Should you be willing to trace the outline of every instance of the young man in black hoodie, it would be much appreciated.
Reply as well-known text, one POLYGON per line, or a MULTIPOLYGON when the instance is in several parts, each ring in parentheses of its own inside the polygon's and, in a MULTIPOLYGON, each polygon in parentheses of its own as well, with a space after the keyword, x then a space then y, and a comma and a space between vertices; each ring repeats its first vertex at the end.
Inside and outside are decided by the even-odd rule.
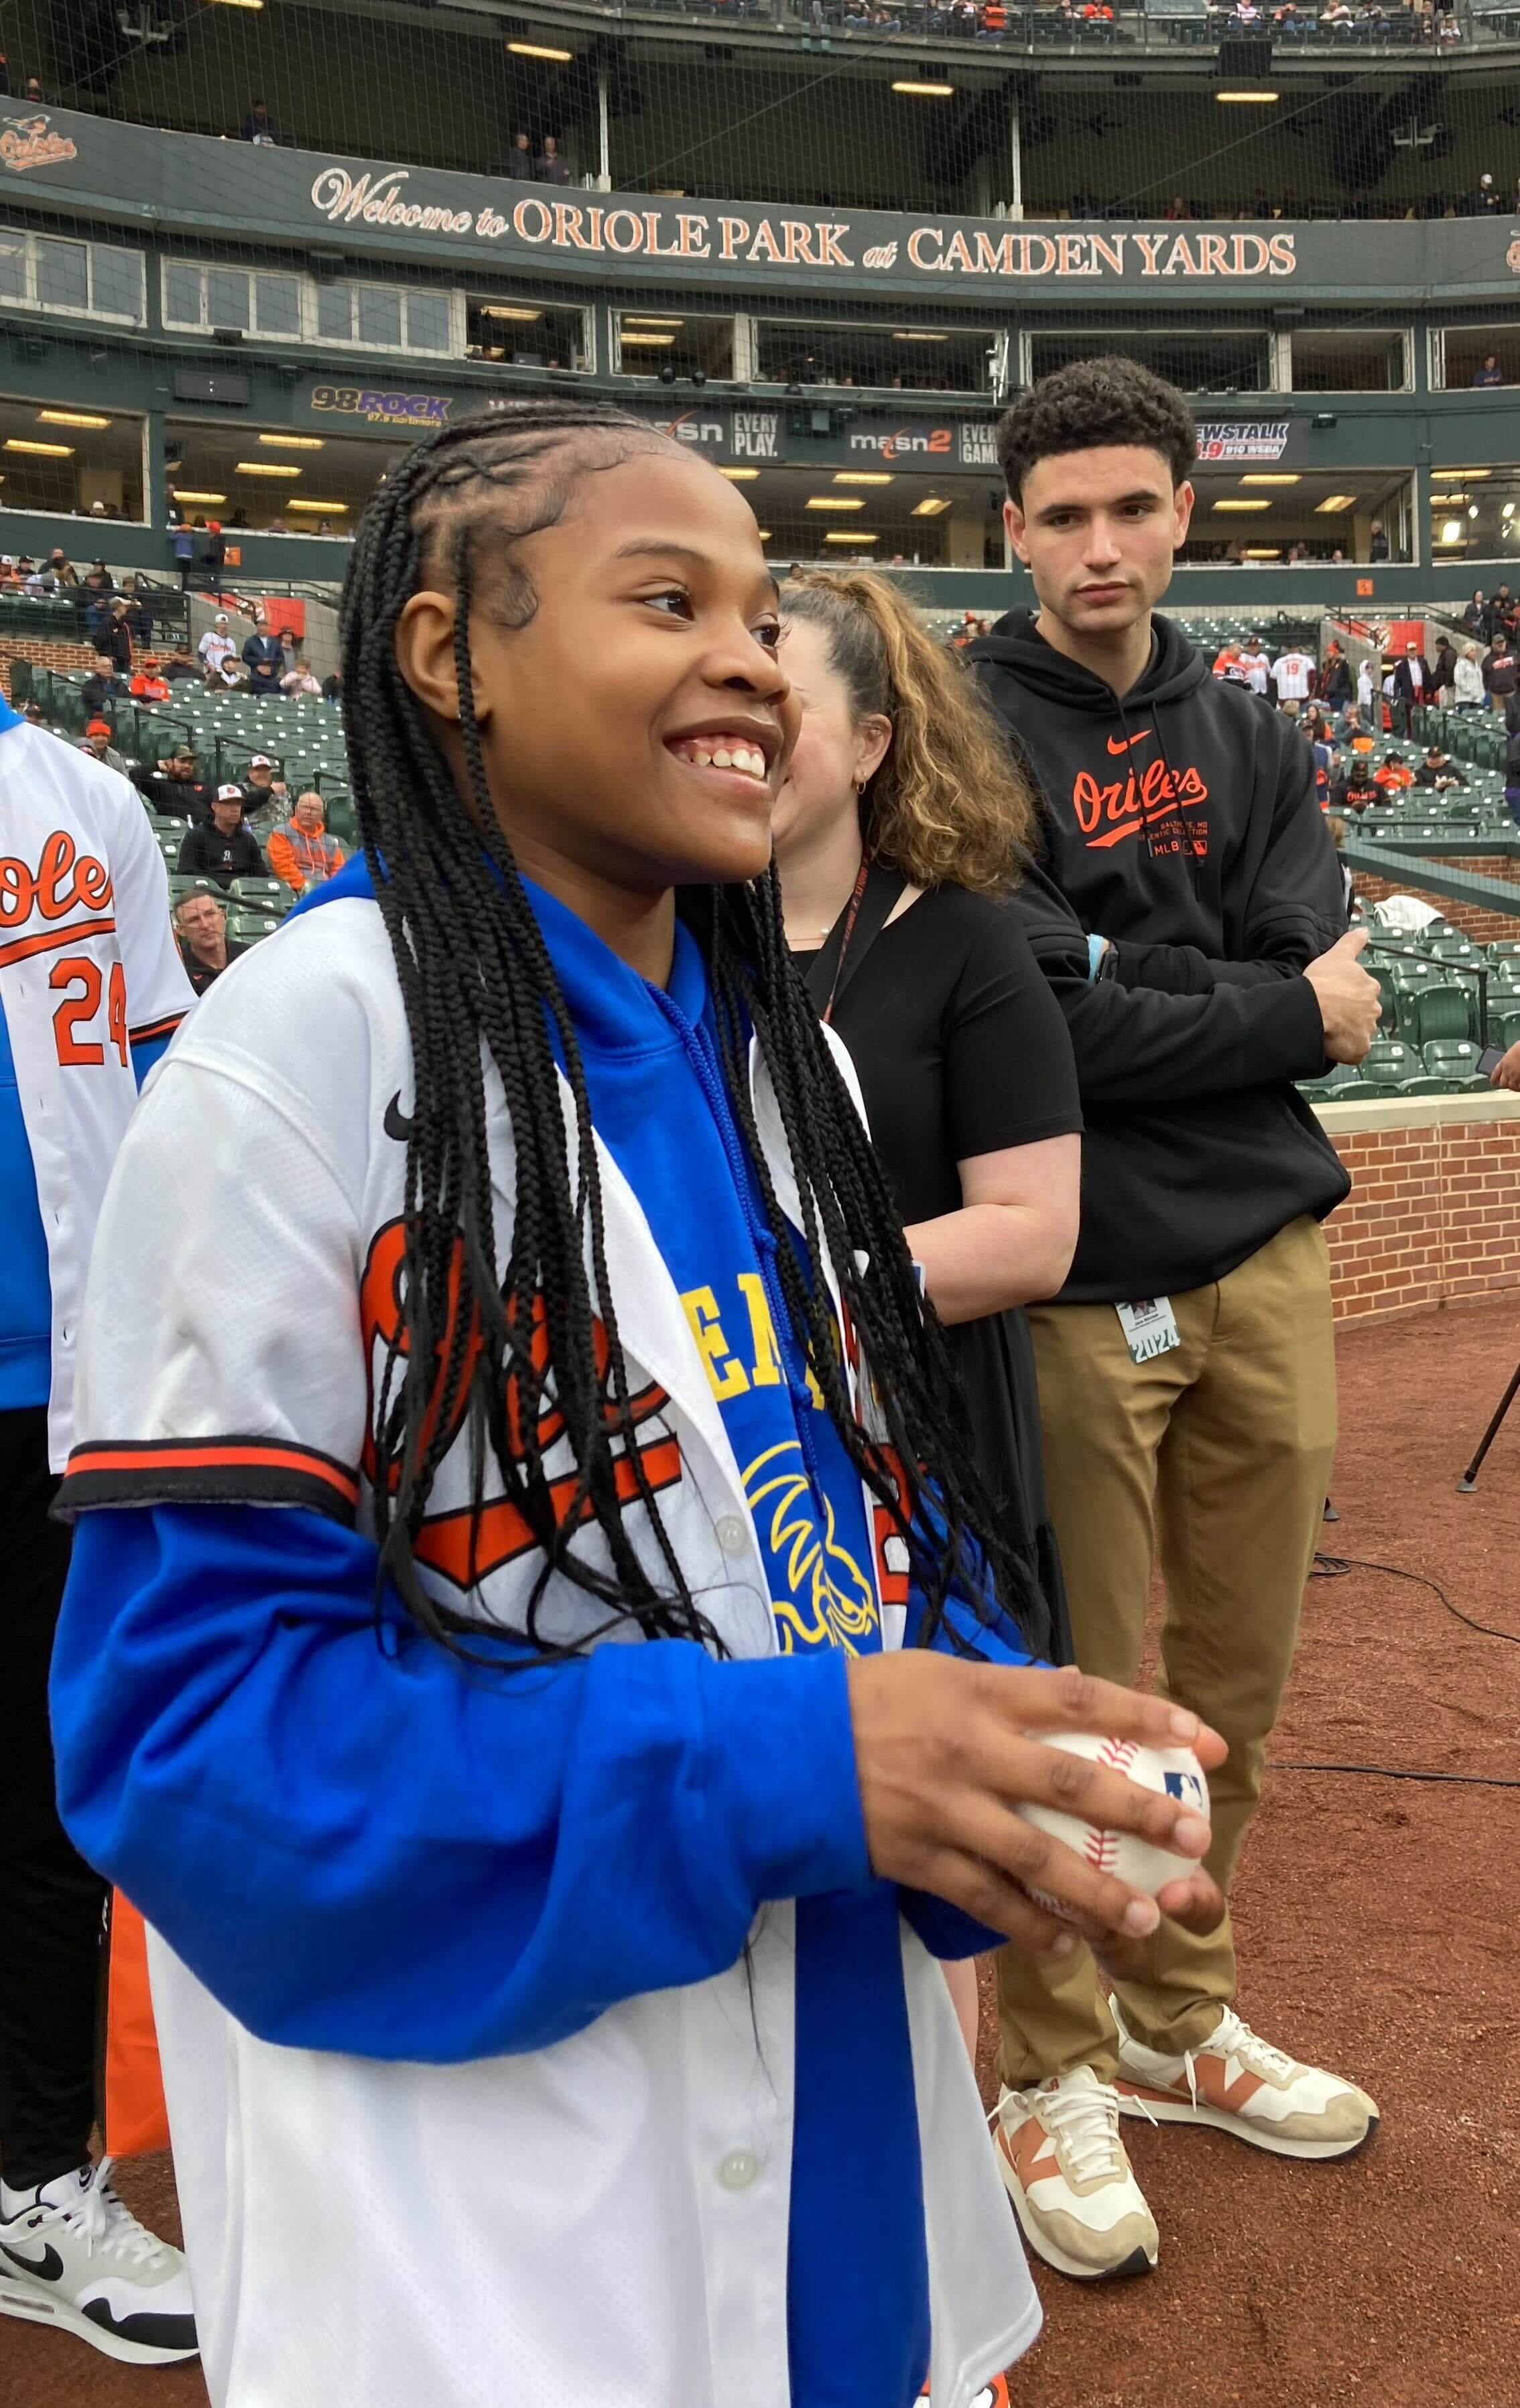
MULTIPOLYGON (((1132 362, 1097 358, 1052 375, 1021 397, 998 429, 1011 542, 1031 571, 1040 609, 1010 612, 968 654, 1041 795, 1041 856, 1014 900, 1074 1039, 1085 1122, 1082 1236, 1060 1297, 1031 1309, 1050 1492, 1080 1664, 1112 1680, 1138 1676, 1156 1530, 1168 1593, 1161 1650, 1167 1688, 1227 1735, 1231 1756, 1212 1781, 1212 1874, 1226 1885, 1259 1792, 1265 1750, 1289 1669, 1333 1455, 1335 1388, 1327 1255, 1320 1221, 1348 1192, 1340 1160, 1293 1082, 1364 1054, 1377 1026, 1378 988, 1357 963, 1335 853, 1314 799, 1311 757, 1294 727, 1242 684, 1214 678, 1177 627, 1153 613, 1188 526, 1196 433, 1181 395, 1132 362)), ((1118 2136, 1121 2112, 1218 2127, 1278 2154, 1334 2157, 1361 2144, 1377 2122, 1369 2097, 1259 2041, 1235 2012, 1235 1956, 1228 1921, 1203 1939, 1163 1922, 1145 1973, 1104 1995, 1085 1949, 1057 1965, 1009 1949, 999 1958, 1002 2102, 996 2140, 1003 2177, 1031 2244, 1062 2272, 1088 2278, 1154 2266, 1157 2231, 1118 2136)))

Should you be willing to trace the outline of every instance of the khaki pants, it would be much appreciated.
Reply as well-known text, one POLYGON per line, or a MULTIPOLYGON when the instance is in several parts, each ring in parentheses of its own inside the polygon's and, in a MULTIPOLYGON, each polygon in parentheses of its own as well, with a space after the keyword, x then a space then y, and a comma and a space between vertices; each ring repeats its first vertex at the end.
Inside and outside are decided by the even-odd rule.
MULTIPOLYGON (((1335 1377, 1326 1242, 1318 1223, 1301 1217, 1221 1281, 1171 1297, 1181 1345, 1137 1366, 1113 1306, 1030 1306, 1051 1510, 1063 1557, 1077 1660, 1087 1672, 1130 1686, 1138 1676, 1156 1541, 1165 1579, 1161 1689, 1219 1729, 1231 1754, 1211 1781, 1213 1839, 1207 1868, 1226 1887, 1259 1794, 1266 1747, 1291 1666, 1303 1592, 1318 1536, 1335 1446, 1335 1377)), ((1092 1956, 1083 1948, 1057 1968, 1010 1945, 997 1956, 1001 2080, 1021 2088, 1083 2063, 1111 2079, 1117 2037, 1092 1956)), ((1203 2042, 1236 1993, 1235 1950, 1227 1918, 1217 1932, 1197 1938, 1163 1920, 1143 1975, 1117 1986, 1121 2011, 1137 2040, 1174 2055, 1203 2042)))

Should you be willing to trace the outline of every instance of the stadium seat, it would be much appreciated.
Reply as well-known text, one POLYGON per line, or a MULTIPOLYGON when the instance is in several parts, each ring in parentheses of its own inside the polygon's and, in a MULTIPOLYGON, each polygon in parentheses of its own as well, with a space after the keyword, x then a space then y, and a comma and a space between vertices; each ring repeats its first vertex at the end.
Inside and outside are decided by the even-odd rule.
POLYGON ((1444 1093, 1443 1082, 1425 1071, 1422 1057, 1410 1043, 1398 1039, 1375 1039, 1360 1069, 1366 1086, 1382 1090, 1385 1094, 1417 1095, 1444 1093))
POLYGON ((249 876, 233 879, 229 892, 230 900, 238 910, 265 916, 281 917, 288 910, 295 898, 291 889, 280 880, 273 876, 249 876))
POLYGON ((244 911, 229 909, 226 925, 228 940, 249 946, 277 931, 280 924, 280 919, 272 915, 244 911))
POLYGON ((1298 1082, 1299 1092, 1311 1101, 1330 1101, 1347 1098, 1365 1088, 1367 1083, 1356 1066, 1338 1064, 1330 1072, 1319 1078, 1298 1082))
POLYGON ((1475 1041, 1465 1039, 1436 1039, 1421 1048, 1427 1072, 1441 1081, 1443 1085, 1463 1092, 1474 1092, 1488 1088, 1488 1076, 1477 1069, 1481 1050, 1475 1041))

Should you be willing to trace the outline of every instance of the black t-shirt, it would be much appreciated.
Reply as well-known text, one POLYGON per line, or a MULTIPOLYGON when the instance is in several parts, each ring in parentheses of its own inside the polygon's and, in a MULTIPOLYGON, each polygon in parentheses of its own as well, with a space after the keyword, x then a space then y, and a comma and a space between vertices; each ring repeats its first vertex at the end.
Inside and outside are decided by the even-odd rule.
POLYGON ((195 821, 209 820, 213 789, 205 781, 175 780, 157 767, 142 766, 130 772, 131 779, 150 808, 162 816, 195 821))
POLYGON ((998 902, 947 885, 924 894, 883 929, 839 997, 831 1021, 856 1065, 874 1143, 888 1167, 907 1225, 955 1211, 963 1202, 957 1165, 962 1160, 1082 1129, 1082 1117, 1072 1050, 1060 1008, 1037 965, 1021 924, 998 902))
MULTIPOLYGON (((222 973, 198 958, 187 944, 180 943, 181 957, 189 982, 198 996, 222 973)), ((229 940, 225 944, 226 960, 223 968, 248 950, 244 945, 229 940)))
MULTIPOLYGON (((831 1020, 856 1067, 871 1130, 908 1226, 961 1209, 959 1161, 1082 1129, 1078 1081, 1066 1021, 1014 913, 994 900, 948 886, 926 892, 882 931, 839 995, 831 1020)), ((950 1349, 967 1396, 978 1468, 1011 1545, 1022 1555, 1045 1603, 1047 1620, 1026 1633, 1039 1652, 1063 1661, 1070 1653, 1061 1568, 1044 1490, 1035 1367, 1026 1317, 1016 1308, 949 1327, 950 1349)))

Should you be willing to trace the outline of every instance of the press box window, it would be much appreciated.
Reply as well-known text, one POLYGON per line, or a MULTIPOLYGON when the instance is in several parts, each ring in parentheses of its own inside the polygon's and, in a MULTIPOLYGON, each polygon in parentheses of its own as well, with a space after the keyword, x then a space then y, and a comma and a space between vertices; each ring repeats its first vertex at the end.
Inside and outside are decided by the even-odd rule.
POLYGON ((688 378, 698 372, 708 377, 728 378, 733 375, 733 320, 726 317, 683 316, 653 308, 615 313, 617 366, 624 376, 657 377, 667 367, 675 378, 688 378))
POLYGON ((317 339, 388 351, 446 356, 451 351, 450 296, 444 293, 410 292, 386 284, 320 283, 317 288, 317 339))
POLYGON ((144 254, 112 245, 0 229, 0 299, 17 306, 141 325, 146 318, 144 254))
POLYGON ((466 296, 466 352, 471 357, 520 366, 581 371, 593 365, 585 310, 502 295, 470 296, 466 296))

